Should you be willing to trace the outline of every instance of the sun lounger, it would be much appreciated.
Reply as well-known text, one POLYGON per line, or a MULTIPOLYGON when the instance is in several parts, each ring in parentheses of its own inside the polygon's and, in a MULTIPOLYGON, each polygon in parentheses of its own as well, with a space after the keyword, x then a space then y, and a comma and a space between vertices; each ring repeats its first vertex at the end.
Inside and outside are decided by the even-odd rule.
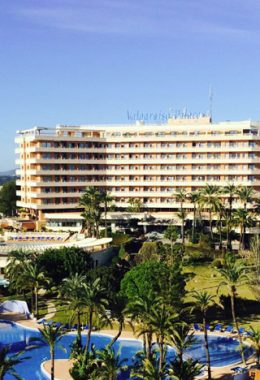
POLYGON ((194 323, 194 325, 193 326, 195 331, 201 331, 201 329, 199 325, 200 324, 194 323))
POLYGON ((241 327, 238 329, 238 333, 240 334, 244 334, 245 332, 245 328, 241 327))
POLYGON ((76 331, 78 329, 78 325, 76 323, 71 329, 72 331, 76 331))
POLYGON ((222 328, 222 325, 221 324, 217 324, 214 329, 213 331, 216 332, 221 332, 222 328))
POLYGON ((83 325, 83 330, 88 330, 89 328, 88 324, 87 326, 86 324, 84 327, 83 325))
POLYGON ((57 327, 61 327, 62 325, 62 323, 60 322, 56 322, 55 326, 57 327))
POLYGON ((226 333, 232 333, 233 331, 233 327, 234 326, 230 325, 229 326, 228 325, 224 331, 226 333))
POLYGON ((36 322, 39 324, 44 324, 46 321, 47 320, 43 318, 39 320, 36 322))

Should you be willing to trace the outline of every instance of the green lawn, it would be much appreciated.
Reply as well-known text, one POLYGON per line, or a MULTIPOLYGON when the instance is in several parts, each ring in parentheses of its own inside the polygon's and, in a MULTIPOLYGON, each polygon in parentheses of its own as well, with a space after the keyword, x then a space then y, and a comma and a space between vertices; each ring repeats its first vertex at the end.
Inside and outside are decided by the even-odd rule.
MULTIPOLYGON (((191 275, 192 278, 187 282, 186 289, 189 292, 193 290, 206 290, 212 294, 219 296, 223 295, 228 297, 228 292, 225 286, 218 289, 219 284, 222 280, 221 275, 207 263, 202 265, 184 267, 184 272, 191 275)), ((255 296, 250 286, 246 284, 237 287, 237 297, 240 299, 237 308, 237 312, 240 324, 246 327, 252 326, 260 328, 260 304, 256 302, 255 296), (240 312, 243 307, 243 311, 241 314, 240 312)), ((231 319, 226 317, 221 318, 217 316, 211 316, 211 322, 213 323, 220 322, 226 324, 232 323, 231 319)), ((190 293, 187 294, 186 301, 189 302, 192 298, 190 293)))

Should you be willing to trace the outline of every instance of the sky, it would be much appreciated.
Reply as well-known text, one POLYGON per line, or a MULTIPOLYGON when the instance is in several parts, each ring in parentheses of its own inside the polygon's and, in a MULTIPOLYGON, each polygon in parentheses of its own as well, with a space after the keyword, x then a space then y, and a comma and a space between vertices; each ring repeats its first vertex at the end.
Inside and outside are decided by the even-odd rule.
POLYGON ((38 126, 53 127, 57 124, 79 125, 84 124, 129 123, 129 116, 138 113, 164 113, 185 109, 193 113, 207 112, 209 108, 209 88, 212 88, 212 111, 214 121, 251 119, 260 121, 260 0, 66 0, 0 0, 0 172, 15 168, 14 141, 16 130, 38 126))

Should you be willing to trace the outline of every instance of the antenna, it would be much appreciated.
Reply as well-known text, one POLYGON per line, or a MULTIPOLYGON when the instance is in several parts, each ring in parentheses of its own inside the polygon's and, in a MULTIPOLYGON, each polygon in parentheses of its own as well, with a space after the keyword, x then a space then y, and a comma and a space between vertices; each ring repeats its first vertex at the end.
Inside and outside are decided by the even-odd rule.
POLYGON ((211 84, 209 87, 209 113, 210 119, 212 122, 212 117, 213 101, 213 89, 211 84))

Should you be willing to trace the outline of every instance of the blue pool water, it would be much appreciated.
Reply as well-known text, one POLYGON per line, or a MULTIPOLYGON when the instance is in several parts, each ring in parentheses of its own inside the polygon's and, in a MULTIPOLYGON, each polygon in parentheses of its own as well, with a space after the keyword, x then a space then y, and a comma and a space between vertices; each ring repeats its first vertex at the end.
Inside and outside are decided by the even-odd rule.
MULTIPOLYGON (((218 367, 232 364, 240 361, 240 355, 238 347, 238 341, 232 338, 209 335, 209 343, 212 366, 218 367)), ((31 337, 39 337, 40 333, 36 330, 25 328, 20 325, 2 321, 0 324, 0 346, 7 344, 11 344, 13 352, 24 348, 31 337)), ((41 346, 26 352, 25 355, 31 358, 16 366, 17 372, 26 380, 47 380, 41 371, 40 367, 42 362, 50 358, 48 345, 41 346)), ((128 359, 128 364, 132 364, 132 359, 135 354, 142 349, 142 345, 141 341, 123 339, 116 342, 115 346, 115 350, 120 349, 120 356, 128 359)), ((197 341, 192 348, 186 352, 186 358, 191 356, 195 359, 198 359, 201 363, 205 363, 206 359, 203 344, 203 335, 196 335, 197 341)), ((75 338, 75 334, 69 334, 62 338, 60 343, 66 350, 57 347, 56 354, 56 358, 62 359, 68 357, 70 352, 70 346, 75 338)), ((101 348, 108 344, 111 338, 100 334, 93 334, 91 341, 97 348, 101 348)), ((174 356, 174 350, 169 348, 168 357, 171 358, 174 356)), ((7 375, 4 380, 14 380, 14 376, 7 375)), ((251 353, 249 347, 246 351, 247 358, 251 353)), ((85 338, 83 335, 83 343, 85 343, 85 338)))

